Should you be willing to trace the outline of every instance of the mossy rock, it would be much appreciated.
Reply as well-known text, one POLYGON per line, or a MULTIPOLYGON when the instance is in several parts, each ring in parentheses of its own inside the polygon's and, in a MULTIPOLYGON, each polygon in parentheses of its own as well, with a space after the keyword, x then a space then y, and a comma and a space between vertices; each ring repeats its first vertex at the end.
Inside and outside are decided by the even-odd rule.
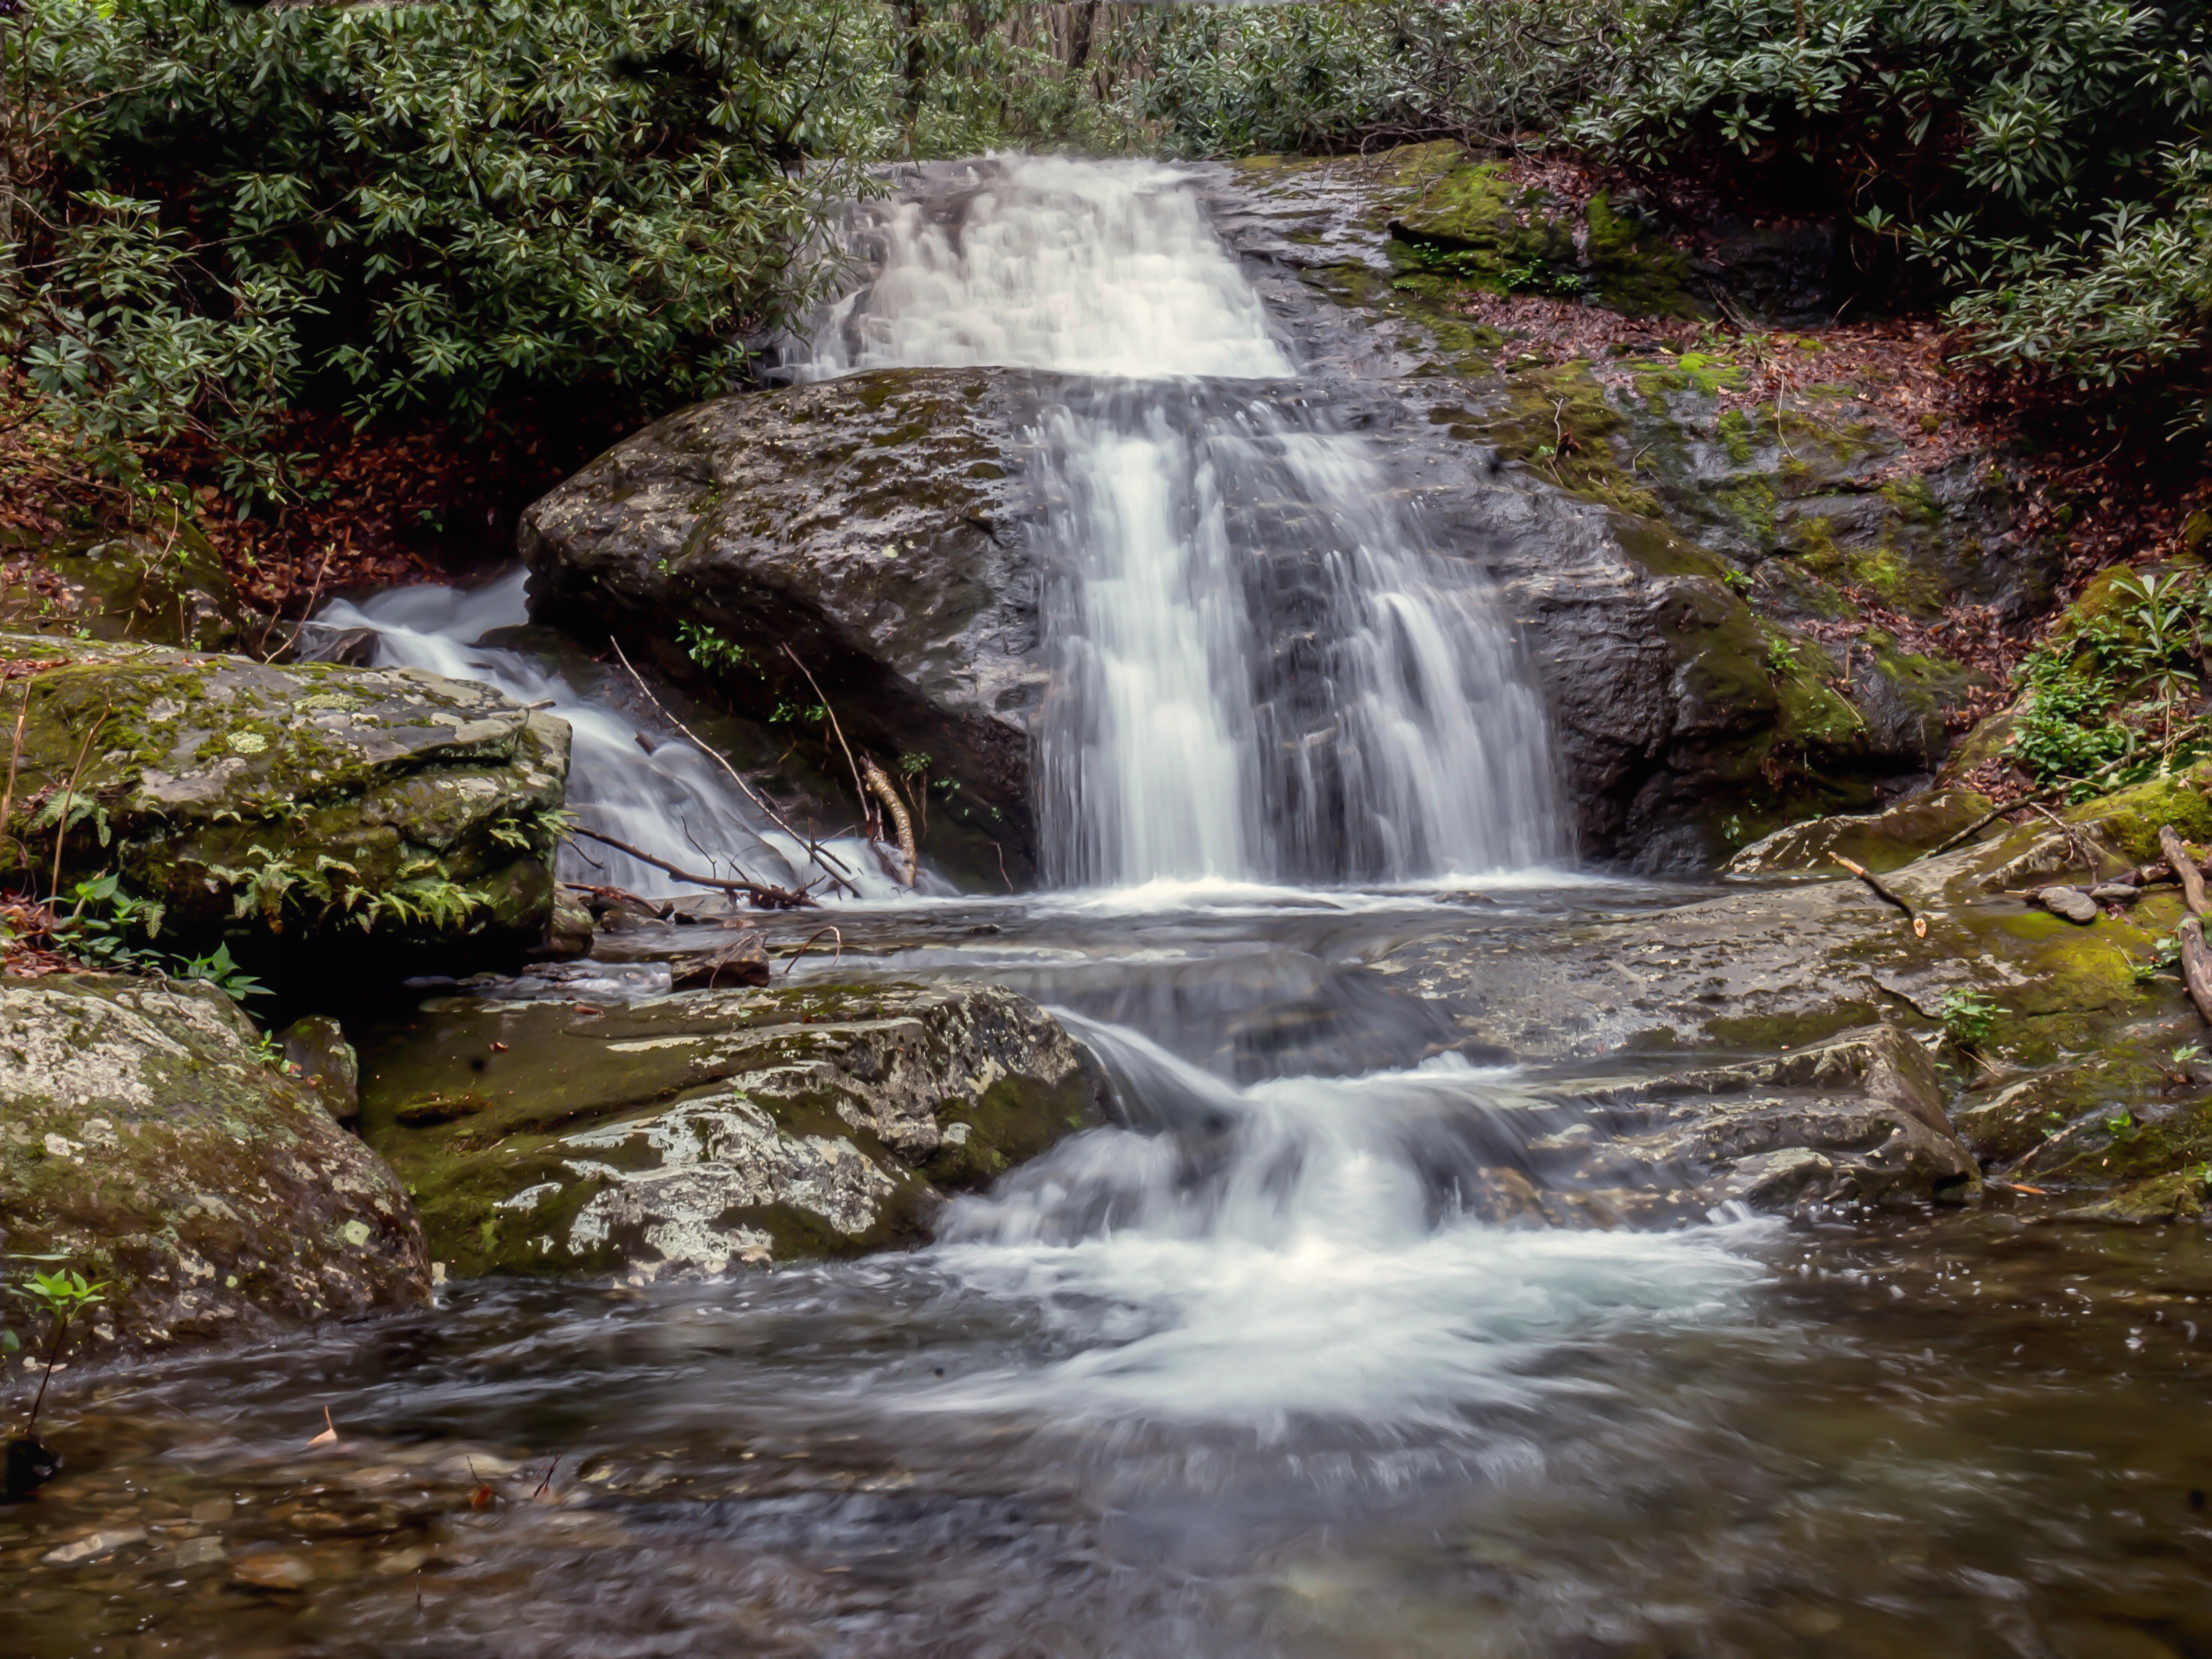
POLYGON ((1833 874, 1838 859, 1848 858, 1878 873, 1903 867, 1972 825, 1990 810, 1990 801, 1975 791, 1955 787, 1905 800, 1874 814, 1826 817, 1784 828, 1744 848, 1729 860, 1725 872, 1738 877, 1805 872, 1833 874))
POLYGON ((422 1233, 404 1194, 386 1168, 315 1099, 261 1057, 252 1026, 215 989, 107 977, 0 978, 0 1240, 11 1255, 53 1255, 108 1289, 86 1327, 90 1353, 158 1349, 271 1334, 321 1319, 409 1306, 427 1296, 430 1277, 422 1233))
POLYGON ((247 955, 266 945, 365 936, 392 952, 449 951, 459 942, 534 939, 550 914, 553 857, 568 763, 566 722, 515 706, 490 688, 410 669, 360 670, 319 663, 284 665, 171 650, 0 634, 0 658, 20 684, 25 718, 10 833, 30 861, 44 866, 63 828, 63 878, 112 871, 131 893, 161 907, 149 943, 173 951, 232 938, 247 955))
POLYGON ((1071 1132, 1103 1122, 1103 1083, 1088 1057, 1049 1015, 1018 995, 990 987, 808 986, 685 994, 602 1011, 568 1003, 494 1003, 454 999, 425 1004, 420 1021, 363 1042, 363 1131, 398 1172, 422 1211, 434 1255, 457 1272, 696 1277, 780 1261, 843 1255, 920 1241, 945 1194, 981 1185, 1071 1132))
POLYGON ((40 548, 0 586, 0 627, 104 641, 131 641, 218 651, 242 649, 252 629, 252 616, 214 550, 197 530, 185 524, 160 539, 131 533, 90 544, 40 548))

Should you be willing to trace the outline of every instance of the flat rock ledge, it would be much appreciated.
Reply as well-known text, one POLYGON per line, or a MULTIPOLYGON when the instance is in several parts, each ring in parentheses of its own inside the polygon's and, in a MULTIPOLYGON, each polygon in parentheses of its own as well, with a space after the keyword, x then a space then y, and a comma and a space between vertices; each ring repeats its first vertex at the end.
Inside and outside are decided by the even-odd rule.
POLYGON ((1954 1132, 1944 1109, 1942 1081, 1923 1045, 1893 1025, 1878 1024, 1770 1060, 1659 1073, 1610 1086, 1561 1091, 1597 1111, 1615 1137, 1605 1152, 1626 1182, 1620 1207, 1631 1213, 1652 1207, 1708 1209, 1734 1203, 1768 1212, 1818 1206, 1964 1199, 1980 1184, 1977 1162, 1954 1132))
POLYGON ((435 1256, 455 1273, 526 1273, 653 1279, 714 1277, 735 1269, 919 1243, 945 1192, 980 1186, 1074 1130, 1103 1122, 1103 1083, 1083 1049, 1036 1004, 997 988, 889 984, 701 991, 604 1009, 587 1004, 439 999, 406 1030, 363 1049, 364 1131, 415 1195, 435 1256))
POLYGON ((212 988, 106 976, 0 980, 0 1247, 13 1255, 53 1255, 88 1279, 106 1281, 106 1302, 88 1322, 93 1355, 266 1336, 324 1319, 409 1306, 428 1295, 430 1264, 412 1207, 392 1174, 312 1095, 262 1059, 252 1025, 212 988))

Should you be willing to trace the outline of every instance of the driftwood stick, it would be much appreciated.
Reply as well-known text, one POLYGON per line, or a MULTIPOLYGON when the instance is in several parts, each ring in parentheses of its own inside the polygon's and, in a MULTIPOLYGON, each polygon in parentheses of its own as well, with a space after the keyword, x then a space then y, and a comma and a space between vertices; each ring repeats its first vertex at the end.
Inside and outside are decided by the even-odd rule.
POLYGON ((793 908, 814 906, 815 901, 804 891, 743 880, 727 879, 692 872, 614 837, 577 825, 569 832, 609 846, 689 884, 746 895, 758 908, 793 908))
POLYGON ((623 652, 618 641, 610 639, 614 652, 649 704, 699 750, 717 763, 749 801, 787 834, 807 848, 811 858, 833 882, 857 898, 860 890, 848 878, 851 869, 811 838, 800 834, 748 785, 736 768, 720 751, 700 738, 664 706, 623 652))
POLYGON ((2020 803, 2015 802, 1995 807, 1967 826, 1937 845, 1927 856, 1937 856, 1971 839, 1990 823, 2019 809, 2020 803))
POLYGON ((797 946, 788 955, 784 970, 785 977, 789 977, 796 963, 811 945, 826 934, 832 937, 836 945, 836 951, 833 957, 833 966, 842 960, 842 940, 841 929, 834 926, 828 926, 817 931, 797 946))
POLYGON ((2197 864, 2172 826, 2166 824, 2159 832, 2160 845, 2166 854, 2168 866, 2182 886, 2188 908, 2193 915, 2200 918, 2205 915, 2207 908, 2206 890, 2203 876, 2197 864))
POLYGON ((2208 1025, 2212 1025, 2212 944, 2206 941, 2200 917, 2185 919, 2179 930, 2181 962, 2185 981, 2191 1000, 2208 1025))
POLYGON ((1908 919, 1916 919, 1916 914, 1911 904, 1857 862, 1840 855, 1835 855, 1835 862, 1869 888, 1877 896, 1902 911, 1908 919))
POLYGON ((783 643, 781 649, 805 678, 819 701, 839 745, 848 761, 859 800, 865 813, 868 809, 869 792, 863 783, 860 767, 842 733, 833 708, 809 670, 788 643, 783 643))
POLYGON ((918 848, 908 810, 888 776, 872 757, 863 757, 860 764, 864 781, 883 805, 895 830, 897 844, 904 860, 903 884, 911 889, 916 885, 918 875, 918 848))

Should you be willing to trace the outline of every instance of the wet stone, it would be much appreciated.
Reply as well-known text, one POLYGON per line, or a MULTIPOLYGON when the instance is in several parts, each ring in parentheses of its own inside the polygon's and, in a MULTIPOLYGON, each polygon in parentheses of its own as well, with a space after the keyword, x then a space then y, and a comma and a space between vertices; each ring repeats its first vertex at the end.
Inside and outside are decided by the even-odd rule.
POLYGON ((2095 922, 2100 914, 2097 902, 2088 894, 2075 887, 2052 886, 2043 889, 2037 896, 2037 902, 2051 913, 2078 925, 2087 925, 2095 922))

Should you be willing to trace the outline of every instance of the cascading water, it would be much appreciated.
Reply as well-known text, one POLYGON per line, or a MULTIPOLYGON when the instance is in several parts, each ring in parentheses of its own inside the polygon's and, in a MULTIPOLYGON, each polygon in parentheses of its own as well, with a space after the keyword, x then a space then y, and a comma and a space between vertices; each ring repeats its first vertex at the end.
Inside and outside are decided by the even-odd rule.
MULTIPOLYGON (((802 844, 767 820, 696 747, 680 741, 641 740, 639 727, 605 701, 585 696, 520 651, 483 643, 488 634, 526 623, 526 572, 520 568, 477 591, 426 586, 392 590, 362 602, 337 601, 325 608, 318 618, 327 630, 371 629, 377 636, 379 665, 421 667, 447 677, 487 682, 520 703, 545 703, 572 727, 571 767, 567 805, 586 824, 685 869, 792 887, 823 879, 802 844)), ((562 853, 563 878, 647 894, 690 891, 657 868, 612 848, 571 842, 562 853)), ((889 900, 902 890, 864 842, 848 839, 826 843, 865 900, 889 900)))
POLYGON ((1193 878, 1396 883, 1528 866, 1559 849, 1541 709, 1471 575, 1452 561, 1424 556, 1419 528, 1364 445, 1310 408, 1255 289, 1220 246, 1182 175, 1158 166, 1011 158, 975 165, 963 189, 890 207, 857 240, 878 267, 870 284, 831 313, 802 372, 819 377, 889 367, 999 365, 1074 375, 1035 436, 1048 502, 1045 601, 1054 684, 1039 732, 1040 817, 1048 876, 1062 884, 1111 886, 1193 878))

